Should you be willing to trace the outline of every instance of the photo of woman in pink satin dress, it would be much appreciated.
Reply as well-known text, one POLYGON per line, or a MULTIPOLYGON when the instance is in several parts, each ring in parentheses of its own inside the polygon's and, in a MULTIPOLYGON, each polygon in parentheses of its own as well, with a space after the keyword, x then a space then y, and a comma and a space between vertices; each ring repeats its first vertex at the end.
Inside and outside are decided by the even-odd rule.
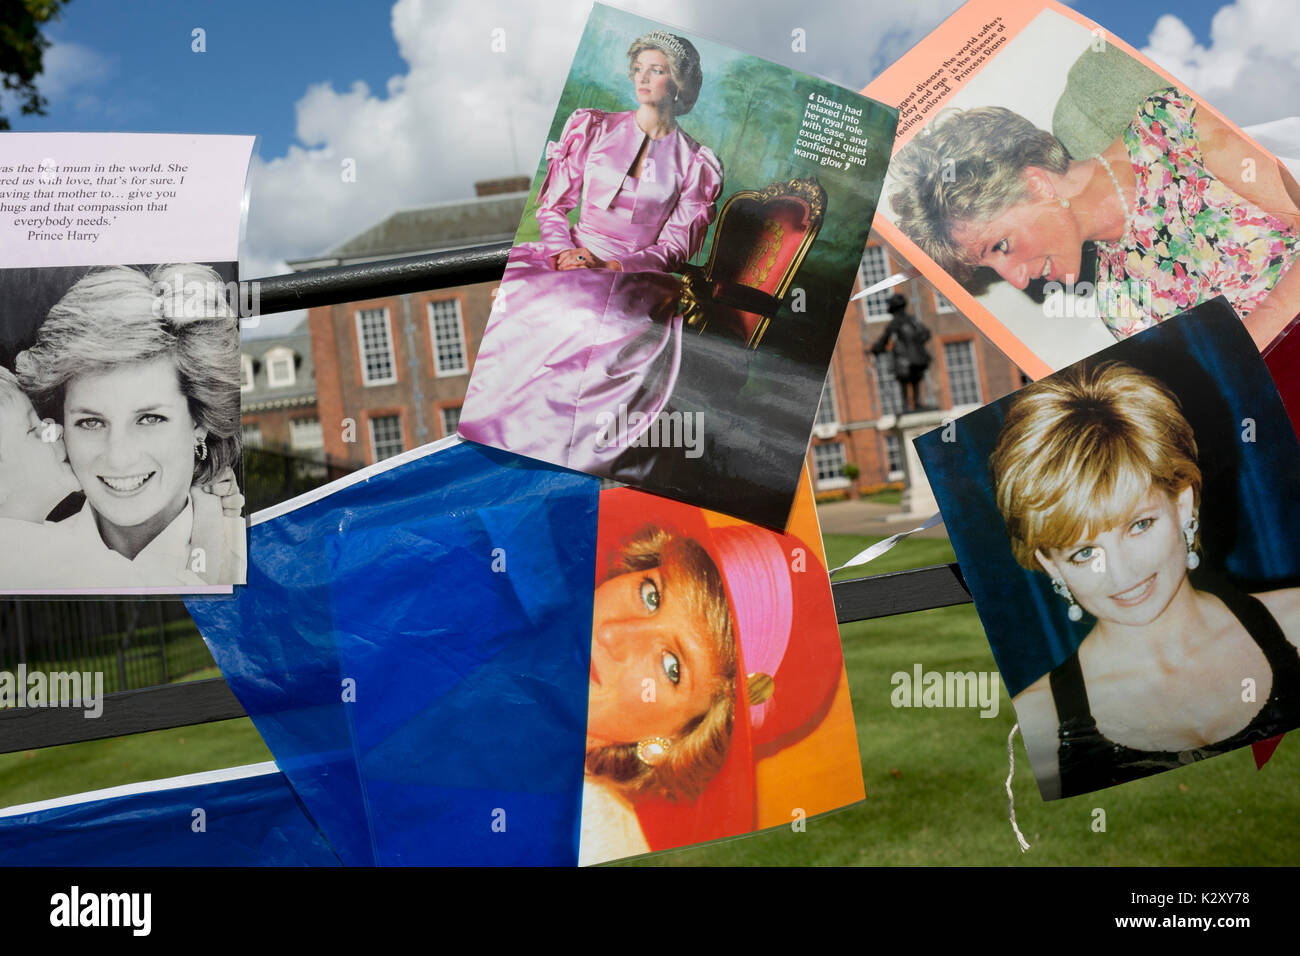
POLYGON ((547 173, 538 195, 536 213, 541 240, 514 245, 478 355, 458 428, 462 437, 593 474, 611 474, 613 461, 649 429, 672 395, 680 370, 683 320, 676 307, 681 281, 673 274, 699 252, 714 216, 723 181, 722 165, 713 152, 687 135, 676 123, 696 103, 702 80, 699 54, 690 40, 656 29, 636 39, 627 53, 638 108, 623 113, 579 108, 569 118, 558 141, 547 144, 547 173), (568 213, 580 207, 577 225, 571 228, 568 213))

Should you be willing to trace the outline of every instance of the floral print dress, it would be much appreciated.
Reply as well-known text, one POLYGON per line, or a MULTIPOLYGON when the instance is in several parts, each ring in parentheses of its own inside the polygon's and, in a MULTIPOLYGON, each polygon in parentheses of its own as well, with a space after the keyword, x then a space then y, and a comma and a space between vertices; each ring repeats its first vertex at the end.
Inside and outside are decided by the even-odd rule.
POLYGON ((1174 87, 1154 92, 1140 105, 1136 119, 1123 135, 1137 180, 1136 206, 1130 231, 1117 242, 1098 242, 1097 300, 1100 316, 1117 339, 1122 339, 1222 294, 1241 318, 1249 314, 1286 272, 1300 251, 1300 232, 1242 197, 1208 171, 1201 151, 1194 100, 1174 87))

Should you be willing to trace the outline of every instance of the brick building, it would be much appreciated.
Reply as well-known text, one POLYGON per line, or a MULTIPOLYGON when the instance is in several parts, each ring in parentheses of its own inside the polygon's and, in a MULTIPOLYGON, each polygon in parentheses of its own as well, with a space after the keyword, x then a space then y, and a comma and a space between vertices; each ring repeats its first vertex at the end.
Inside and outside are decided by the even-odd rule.
MULTIPOLYGON (((308 319, 316 370, 317 396, 325 452, 330 459, 361 467, 454 433, 473 361, 491 309, 494 282, 311 308, 308 319)), ((522 216, 530 181, 524 176, 476 183, 476 198, 399 211, 320 257, 289 263, 297 271, 447 250, 512 239, 522 216)))
POLYGON ((244 339, 241 344, 241 393, 243 436, 245 447, 279 451, 305 458, 320 458, 323 446, 321 425, 318 410, 311 336, 304 322, 291 333, 276 337, 244 339))
MULTIPOLYGON (((928 345, 933 360, 924 380, 921 403, 942 409, 988 403, 1021 386, 1021 371, 924 279, 918 279, 848 304, 816 420, 808 459, 818 493, 871 487, 903 479, 902 451, 897 436, 891 432, 897 414, 905 409, 902 390, 892 371, 892 355, 873 356, 869 350, 884 332, 890 317, 885 302, 895 292, 903 294, 912 313, 933 333, 928 345), (844 464, 856 465, 860 474, 853 481, 841 474, 844 464)), ((889 247, 872 239, 864 252, 854 293, 906 268, 906 263, 889 247)))
MULTIPOLYGON (((308 319, 324 452, 330 460, 360 467, 454 433, 476 353, 490 312, 495 282, 312 308, 308 319)), ((877 360, 868 351, 889 320, 885 302, 891 292, 849 303, 816 422, 808 459, 818 493, 879 485, 902 478, 901 449, 889 430, 904 401, 886 355, 877 360), (840 472, 847 462, 861 471, 852 482, 840 472)), ((523 212, 530 183, 523 176, 475 183, 476 198, 399 211, 322 256, 289 263, 297 271, 473 246, 513 238, 523 212)), ((933 333, 929 346, 934 360, 926 376, 922 400, 942 409, 990 401, 1020 386, 1020 371, 922 279, 895 288, 909 299, 909 308, 933 333)), ((886 247, 873 241, 864 252, 856 288, 861 289, 906 267, 904 261, 886 247)))

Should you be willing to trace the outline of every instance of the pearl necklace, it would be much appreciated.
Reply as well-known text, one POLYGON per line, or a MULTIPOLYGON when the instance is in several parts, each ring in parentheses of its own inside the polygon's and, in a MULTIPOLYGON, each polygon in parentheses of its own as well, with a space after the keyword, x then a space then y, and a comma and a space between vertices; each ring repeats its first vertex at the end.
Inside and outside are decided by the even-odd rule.
POLYGON ((1127 235, 1133 225, 1133 216, 1118 180, 1109 163, 1102 154, 1097 154, 1094 158, 1100 161, 1112 182, 1125 214, 1125 219, 1123 235, 1127 235))

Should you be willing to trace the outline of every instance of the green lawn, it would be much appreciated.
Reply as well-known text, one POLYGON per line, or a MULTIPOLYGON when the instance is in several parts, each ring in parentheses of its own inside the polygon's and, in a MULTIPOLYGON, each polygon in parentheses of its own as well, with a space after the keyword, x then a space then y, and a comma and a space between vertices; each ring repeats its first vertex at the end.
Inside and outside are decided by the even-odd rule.
POLYGON ((901 504, 902 489, 886 488, 871 494, 863 495, 862 500, 868 501, 880 504, 901 504))
MULTIPOLYGON (((956 558, 947 538, 921 538, 913 537, 900 542, 893 548, 867 564, 844 569, 833 575, 832 580, 838 581, 908 569, 955 562, 956 558)), ((879 541, 880 537, 857 535, 824 535, 829 567, 835 567, 879 541)))
POLYGON ((251 721, 245 718, 167 730, 0 755, 0 806, 8 806, 130 783, 264 761, 272 759, 251 721))
MULTIPOLYGON (((927 670, 994 670, 994 662, 971 605, 847 625, 842 628, 867 794, 866 803, 809 821, 801 834, 784 827, 753 836, 659 855, 630 865, 1181 865, 1294 864, 1300 855, 1300 841, 1295 832, 1295 796, 1300 789, 1300 732, 1284 742, 1270 763, 1257 773, 1248 749, 1107 791, 1048 804, 1040 800, 1019 741, 1014 789, 1018 822, 1033 847, 1022 855, 1008 824, 1004 783, 1007 773, 1006 737, 1015 719, 1004 689, 997 717, 985 719, 976 710, 896 709, 890 704, 891 675, 919 663, 927 670), (1105 810, 1106 832, 1093 832, 1094 809, 1105 810)), ((130 782, 270 759, 247 719, 181 729, 0 756, 0 806, 130 782)), ((865 568, 840 575, 875 573, 954 560, 946 540, 910 539, 865 568)), ((869 537, 829 536, 826 542, 832 564, 843 560, 872 542, 869 537)))
MULTIPOLYGON (((977 710, 893 708, 890 675, 920 662, 925 670, 994 670, 995 664, 972 604, 841 626, 853 700, 867 799, 864 804, 809 821, 801 834, 784 827, 748 837, 663 854, 625 865, 1294 865, 1300 854, 1300 839, 1295 830, 1295 794, 1300 791, 1300 733, 1290 735, 1262 771, 1256 771, 1248 748, 1185 768, 1090 795, 1045 804, 1039 796, 1018 738, 1014 792, 1018 822, 1032 848, 1021 854, 1008 821, 1006 738, 1016 718, 1004 688, 997 717, 981 719, 977 710), (1093 832, 1094 809, 1105 811, 1105 832, 1093 832)), ((955 560, 947 540, 909 539, 867 566, 839 574, 836 579, 955 560)), ((867 546, 873 538, 827 536, 826 545, 832 566, 867 546)))

